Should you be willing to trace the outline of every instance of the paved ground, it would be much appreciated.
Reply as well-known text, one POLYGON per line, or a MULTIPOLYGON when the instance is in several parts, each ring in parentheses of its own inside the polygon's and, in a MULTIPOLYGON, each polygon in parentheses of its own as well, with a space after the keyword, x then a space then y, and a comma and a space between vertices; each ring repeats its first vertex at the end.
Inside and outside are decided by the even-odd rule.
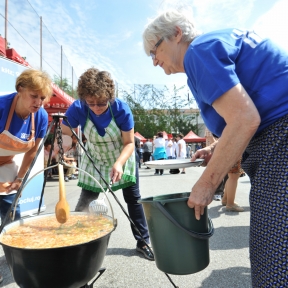
MULTIPOLYGON (((212 288, 225 287, 238 288, 250 288, 250 267, 248 251, 249 223, 250 214, 248 201, 250 185, 249 177, 245 176, 239 179, 236 201, 245 208, 245 212, 241 213, 226 212, 219 201, 213 201, 209 206, 209 214, 214 224, 215 232, 209 241, 210 251, 210 263, 207 268, 197 273, 183 276, 169 275, 177 287, 185 288, 195 287, 212 288)), ((163 272, 157 268, 155 262, 148 261, 135 250, 136 243, 133 238, 128 220, 111 195, 110 197, 115 215, 118 221, 118 226, 111 236, 106 255, 102 267, 106 267, 106 271, 95 283, 94 287, 109 288, 145 288, 168 288, 173 286, 163 272)), ((154 169, 140 168, 140 185, 142 198, 158 195, 190 191, 191 187, 200 176, 204 168, 200 167, 194 167, 186 169, 186 174, 170 175, 166 169, 163 176, 154 176, 154 169)), ((45 190, 45 203, 47 207, 45 212, 53 212, 58 199, 58 181, 49 181, 45 190)), ((12 288, 17 287, 6 263, 2 248, 0 246, 0 273, 4 276, 4 280, 0 287, 12 288)), ((66 185, 66 192, 71 209, 73 209, 78 199, 80 190, 77 186, 77 180, 71 180, 66 185)), ((117 196, 126 209, 121 192, 117 192, 117 196)))

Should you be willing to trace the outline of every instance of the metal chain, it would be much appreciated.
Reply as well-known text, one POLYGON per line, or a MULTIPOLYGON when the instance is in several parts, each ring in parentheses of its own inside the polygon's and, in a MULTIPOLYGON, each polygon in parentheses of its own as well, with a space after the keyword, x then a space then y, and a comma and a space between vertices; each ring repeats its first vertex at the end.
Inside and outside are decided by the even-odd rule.
POLYGON ((64 152, 63 145, 62 147, 63 141, 62 134, 62 130, 60 126, 60 122, 57 122, 56 133, 57 145, 58 143, 59 150, 58 155, 59 153, 59 163, 61 163, 62 164, 64 160, 63 158, 64 152))

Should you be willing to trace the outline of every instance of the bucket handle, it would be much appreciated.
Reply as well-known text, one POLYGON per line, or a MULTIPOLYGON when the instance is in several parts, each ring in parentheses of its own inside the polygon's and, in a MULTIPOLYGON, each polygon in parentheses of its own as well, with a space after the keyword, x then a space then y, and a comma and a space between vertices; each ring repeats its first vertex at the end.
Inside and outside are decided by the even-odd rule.
POLYGON ((166 209, 160 202, 155 202, 156 206, 162 213, 165 216, 176 226, 182 230, 186 233, 195 238, 205 240, 210 238, 214 233, 214 227, 211 219, 208 215, 208 224, 209 232, 205 233, 201 233, 189 230, 181 225, 166 209))

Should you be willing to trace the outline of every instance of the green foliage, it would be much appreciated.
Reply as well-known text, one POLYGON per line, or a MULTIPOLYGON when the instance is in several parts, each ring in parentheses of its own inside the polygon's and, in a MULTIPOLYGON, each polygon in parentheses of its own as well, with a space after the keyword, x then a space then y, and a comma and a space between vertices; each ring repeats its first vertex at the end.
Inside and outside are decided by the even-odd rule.
POLYGON ((174 135, 181 132, 185 135, 192 129, 196 134, 199 128, 191 123, 195 118, 195 114, 189 113, 184 115, 183 112, 188 110, 194 100, 191 99, 185 100, 183 96, 181 97, 181 93, 183 94, 183 87, 177 88, 175 85, 172 92, 165 86, 159 89, 152 85, 135 85, 130 91, 122 90, 118 91, 119 95, 130 107, 134 116, 135 125, 134 129, 144 136, 146 138, 151 138, 159 131, 165 131, 174 135))
POLYGON ((76 99, 78 99, 77 88, 75 89, 70 85, 67 78, 63 78, 61 82, 61 77, 57 76, 59 75, 54 75, 53 78, 53 82, 66 93, 72 97, 76 99))

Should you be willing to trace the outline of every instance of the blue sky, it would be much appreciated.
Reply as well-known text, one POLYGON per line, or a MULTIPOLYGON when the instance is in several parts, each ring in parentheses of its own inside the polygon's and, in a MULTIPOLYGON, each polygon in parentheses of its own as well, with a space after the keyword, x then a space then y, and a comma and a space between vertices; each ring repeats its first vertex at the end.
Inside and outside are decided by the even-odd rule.
MULTIPOLYGON (((63 46, 64 51, 73 67, 77 77, 87 69, 92 66, 109 71, 117 82, 121 85, 144 84, 181 85, 186 83, 186 78, 184 74, 166 76, 161 68, 153 66, 151 60, 144 52, 142 44, 142 33, 148 18, 156 16, 157 12, 167 8, 176 7, 186 5, 194 15, 196 27, 204 32, 227 27, 245 28, 249 29, 254 28, 263 35, 271 38, 288 50, 287 34, 288 20, 287 14, 288 8, 287 0, 183 0, 179 1, 165 0, 50 0, 29 0, 36 12, 42 17, 45 24, 59 44, 63 46)), ((15 3, 20 0, 10 0, 10 7, 15 3)), ((26 20, 28 15, 22 15, 26 20)))

